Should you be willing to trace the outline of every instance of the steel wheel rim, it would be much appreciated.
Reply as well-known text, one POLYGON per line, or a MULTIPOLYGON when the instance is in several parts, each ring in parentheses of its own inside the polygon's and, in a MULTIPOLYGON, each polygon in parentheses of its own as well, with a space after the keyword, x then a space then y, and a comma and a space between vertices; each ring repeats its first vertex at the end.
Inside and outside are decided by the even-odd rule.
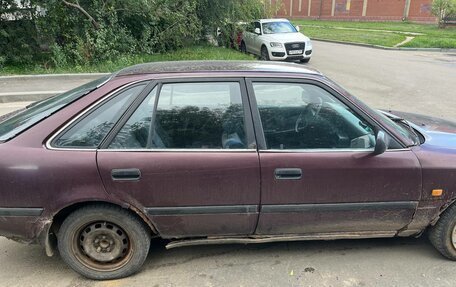
POLYGON ((113 223, 105 221, 95 221, 81 226, 74 235, 72 247, 77 260, 86 267, 94 270, 108 272, 118 270, 127 264, 130 260, 132 256, 132 243, 127 233, 120 227, 113 223))

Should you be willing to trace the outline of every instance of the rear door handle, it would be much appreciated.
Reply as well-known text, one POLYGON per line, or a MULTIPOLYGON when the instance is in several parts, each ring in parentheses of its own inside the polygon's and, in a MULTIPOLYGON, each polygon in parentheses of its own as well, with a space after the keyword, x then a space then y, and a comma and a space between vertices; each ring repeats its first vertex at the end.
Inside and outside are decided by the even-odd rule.
POLYGON ((115 181, 136 181, 140 179, 141 177, 141 173, 139 169, 135 168, 130 168, 132 169, 113 169, 111 172, 112 179, 115 181))
POLYGON ((299 168, 276 168, 274 172, 275 178, 279 180, 298 180, 302 178, 302 170, 299 168))

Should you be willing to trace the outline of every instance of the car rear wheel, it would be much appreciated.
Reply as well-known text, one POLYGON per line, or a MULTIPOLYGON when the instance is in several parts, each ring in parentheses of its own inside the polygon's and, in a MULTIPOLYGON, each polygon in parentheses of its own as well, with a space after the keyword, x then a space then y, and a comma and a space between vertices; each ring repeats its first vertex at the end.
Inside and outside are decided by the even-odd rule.
POLYGON ((97 280, 116 279, 126 277, 138 271, 147 257, 150 245, 150 233, 143 223, 128 211, 119 207, 104 205, 94 205, 81 208, 70 214, 64 221, 58 233, 58 249, 63 260, 75 271, 88 278, 97 280))
POLYGON ((429 230, 429 238, 431 242, 438 251, 444 256, 452 260, 456 260, 456 205, 451 205, 441 216, 437 223, 429 230))
POLYGON ((264 61, 268 61, 270 60, 268 51, 266 47, 264 46, 262 46, 261 51, 261 55, 260 59, 264 61))

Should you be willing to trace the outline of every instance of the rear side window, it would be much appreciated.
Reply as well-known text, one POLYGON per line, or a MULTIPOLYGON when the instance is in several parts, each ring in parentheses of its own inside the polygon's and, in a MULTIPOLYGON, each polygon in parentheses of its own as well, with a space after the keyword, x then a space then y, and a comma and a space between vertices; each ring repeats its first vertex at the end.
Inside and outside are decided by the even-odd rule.
POLYGON ((210 83, 187 83, 165 84, 161 88, 158 101, 154 100, 155 96, 155 90, 148 96, 121 130, 109 147, 113 149, 135 149, 139 148, 162 149, 246 149, 246 134, 240 84, 236 82, 212 82, 210 83), (158 106, 153 107, 156 101, 158 106))
POLYGON ((80 120, 71 126, 54 140, 52 146, 60 148, 78 148, 82 149, 93 148, 97 148, 101 142, 114 125, 120 118, 138 94, 145 88, 146 84, 141 84, 124 90, 86 115, 80 120))

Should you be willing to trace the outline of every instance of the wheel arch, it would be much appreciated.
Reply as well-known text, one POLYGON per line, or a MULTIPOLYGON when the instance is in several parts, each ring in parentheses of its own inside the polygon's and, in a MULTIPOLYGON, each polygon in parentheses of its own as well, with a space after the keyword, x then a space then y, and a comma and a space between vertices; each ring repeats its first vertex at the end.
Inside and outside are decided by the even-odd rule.
POLYGON ((431 220, 430 225, 430 226, 434 226, 438 221, 441 217, 451 206, 456 205, 456 197, 453 197, 440 206, 440 207, 436 216, 431 220))
POLYGON ((52 218, 52 222, 48 228, 43 233, 42 238, 39 242, 45 247, 46 253, 49 257, 53 255, 57 245, 57 234, 64 220, 73 212, 83 207, 94 205, 98 205, 102 204, 104 205, 120 207, 128 210, 132 214, 141 222, 147 227, 150 232, 151 236, 160 236, 155 226, 145 213, 138 208, 130 204, 123 205, 106 201, 96 200, 88 200, 86 201, 82 201, 71 204, 62 208, 54 214, 52 218))

